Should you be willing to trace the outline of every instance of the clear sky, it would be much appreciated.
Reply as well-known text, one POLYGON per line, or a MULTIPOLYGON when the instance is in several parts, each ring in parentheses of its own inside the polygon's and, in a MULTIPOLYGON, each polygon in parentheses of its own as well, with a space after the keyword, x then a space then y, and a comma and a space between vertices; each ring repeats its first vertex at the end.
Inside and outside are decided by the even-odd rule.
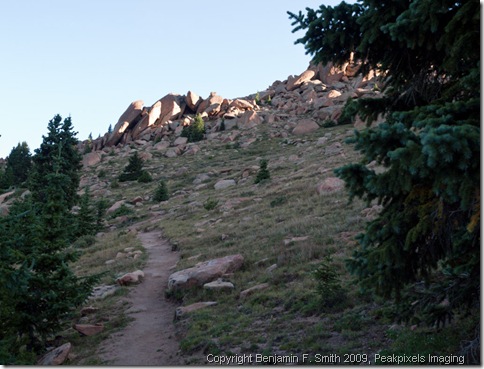
POLYGON ((78 139, 85 140, 91 132, 94 138, 105 133, 111 123, 113 128, 119 117, 133 100, 142 99, 147 107, 169 93, 185 94, 190 90, 205 98, 213 91, 226 98, 242 97, 265 89, 276 80, 284 80, 290 75, 301 74, 311 61, 303 46, 294 42, 302 33, 293 34, 291 23, 285 11, 299 12, 307 7, 316 8, 321 4, 337 5, 340 0, 247 0, 243 1, 197 0, 164 1, 154 0, 2 0, 0 15, 0 113, 0 157, 6 157, 17 143, 26 141, 32 153, 38 148, 47 130, 48 121, 58 114, 64 117, 71 116, 78 139))

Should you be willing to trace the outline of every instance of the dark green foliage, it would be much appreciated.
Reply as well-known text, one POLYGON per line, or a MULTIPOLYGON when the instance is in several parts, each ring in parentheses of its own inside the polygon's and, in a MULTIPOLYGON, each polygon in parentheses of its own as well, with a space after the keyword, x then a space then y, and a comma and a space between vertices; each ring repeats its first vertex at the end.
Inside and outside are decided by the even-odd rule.
POLYGON ((103 226, 103 220, 106 214, 107 209, 109 208, 109 204, 107 200, 103 198, 102 198, 97 201, 95 206, 96 210, 96 230, 98 231, 102 230, 103 226))
POLYGON ((143 160, 139 157, 137 152, 133 152, 135 153, 129 158, 129 163, 124 169, 122 174, 118 178, 119 182, 134 181, 138 180, 143 173, 143 160))
POLYGON ((77 215, 77 229, 76 236, 79 237, 86 235, 92 235, 96 233, 98 228, 96 216, 95 211, 92 205, 91 206, 91 201, 88 187, 86 187, 84 193, 81 197, 80 202, 80 207, 79 211, 77 215))
POLYGON ((260 168, 257 174, 256 178, 254 182, 256 184, 270 179, 270 173, 268 169, 267 170, 268 162, 268 161, 264 159, 263 158, 260 162, 260 168))
POLYGON ((107 133, 111 134, 113 130, 112 127, 111 123, 108 128, 108 132, 107 133))
POLYGON ((27 180, 29 174, 32 166, 32 162, 30 150, 26 142, 23 142, 12 149, 9 155, 6 160, 6 172, 11 178, 12 185, 17 186, 23 183, 27 180))
POLYGON ((254 100, 256 104, 257 105, 261 105, 261 101, 259 92, 257 92, 255 96, 254 100))
POLYGON ((162 179, 159 183, 159 184, 154 195, 153 200, 157 202, 166 201, 169 199, 169 193, 167 185, 165 181, 163 180, 162 179))
POLYGON ((222 117, 222 120, 220 126, 219 131, 224 131, 226 130, 225 121, 222 117))
POLYGON ((314 276, 317 282, 317 291, 323 307, 330 308, 343 302, 346 298, 346 293, 342 287, 338 274, 333 264, 330 256, 327 256, 319 265, 317 269, 314 272, 314 276))
POLYGON ((350 98, 346 101, 346 102, 343 108, 342 113, 338 120, 337 125, 353 124, 359 107, 357 102, 350 98))
POLYGON ((78 256, 69 246, 75 235, 75 219, 70 210, 76 198, 75 194, 78 189, 72 186, 79 179, 76 150, 71 144, 76 142, 69 118, 61 126, 61 118, 57 116, 49 124, 49 134, 44 140, 33 159, 32 177, 28 180, 32 195, 17 201, 11 206, 9 215, 0 220, 0 297, 4 303, 0 309, 0 359, 2 363, 24 363, 34 358, 28 352, 39 353, 43 351, 47 339, 61 328, 63 322, 72 312, 74 308, 83 303, 91 291, 97 277, 77 278, 69 266, 78 256))
POLYGON ((359 98, 345 108, 344 120, 358 114, 369 124, 380 115, 386 119, 384 123, 355 133, 351 141, 362 154, 362 161, 336 169, 336 174, 345 180, 351 195, 384 205, 378 218, 368 223, 364 233, 357 238, 361 245, 347 265, 358 278, 362 287, 385 297, 394 297, 398 303, 401 320, 443 324, 460 311, 478 311, 480 283, 480 50, 469 45, 480 45, 480 9, 477 1, 466 2, 419 0, 410 2, 405 0, 391 1, 362 0, 350 13, 344 3, 332 9, 321 7, 319 11, 308 10, 307 16, 290 14, 298 28, 307 30, 305 37, 298 40, 317 61, 342 63, 348 60, 351 49, 364 63, 362 70, 377 69, 384 72, 380 82, 383 94, 381 98, 359 98), (386 170, 377 172, 366 165, 374 161, 386 170))
POLYGON ((189 125, 188 126, 184 126, 181 135, 183 137, 187 137, 189 143, 190 142, 195 142, 203 140, 205 132, 205 124, 200 114, 196 114, 194 121, 189 125))
POLYGON ((357 50, 357 46, 361 43, 361 38, 360 27, 357 21, 358 17, 362 12, 363 6, 359 4, 348 4, 344 2, 335 7, 322 5, 316 10, 306 8, 307 12, 306 16, 300 11, 297 15, 289 11, 288 13, 291 19, 294 19, 293 26, 297 25, 292 32, 307 30, 305 36, 297 40, 296 43, 304 44, 307 54, 312 54, 316 63, 321 62, 325 63, 332 62, 339 65, 349 61, 353 52, 356 58, 365 57, 357 50))
POLYGON ((148 183, 152 181, 153 180, 151 176, 148 171, 143 170, 137 180, 141 183, 148 183))
POLYGON ((216 208, 218 204, 218 200, 209 198, 209 199, 206 200, 203 205, 206 210, 209 211, 210 211, 216 208))
POLYGON ((34 202, 44 203, 47 198, 46 190, 49 186, 48 175, 54 173, 61 173, 65 176, 62 185, 62 191, 64 192, 66 204, 69 209, 77 203, 78 199, 77 190, 79 185, 80 177, 79 171, 82 167, 81 156, 77 150, 76 146, 78 142, 70 117, 63 120, 60 115, 56 115, 48 124, 48 135, 44 136, 40 148, 36 149, 33 159, 33 164, 32 173, 29 183, 29 187, 34 197, 34 202))
POLYGON ((127 206, 124 204, 121 205, 121 206, 112 213, 111 213, 110 217, 113 219, 120 216, 133 214, 134 212, 132 208, 127 206))

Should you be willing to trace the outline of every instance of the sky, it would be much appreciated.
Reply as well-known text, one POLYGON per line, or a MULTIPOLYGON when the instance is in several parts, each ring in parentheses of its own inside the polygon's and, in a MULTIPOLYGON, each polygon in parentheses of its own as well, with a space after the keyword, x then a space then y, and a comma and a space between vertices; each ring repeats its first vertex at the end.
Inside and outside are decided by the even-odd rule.
POLYGON ((5 158, 18 143, 26 141, 32 154, 42 141, 42 135, 46 135, 48 122, 58 113, 64 118, 71 116, 78 140, 86 140, 90 133, 95 138, 107 132, 109 125, 113 127, 131 102, 142 99, 147 107, 169 93, 185 94, 190 90, 205 98, 213 91, 226 98, 241 97, 267 89, 275 80, 284 80, 290 75, 297 75, 307 69, 311 56, 305 54, 304 45, 294 43, 303 33, 292 33, 292 27, 286 11, 297 12, 307 7, 315 9, 322 4, 333 6, 339 4, 340 0, 247 0, 243 1, 199 0, 168 1, 162 0, 0 0, 1 7, 0 18, 0 158, 5 158))

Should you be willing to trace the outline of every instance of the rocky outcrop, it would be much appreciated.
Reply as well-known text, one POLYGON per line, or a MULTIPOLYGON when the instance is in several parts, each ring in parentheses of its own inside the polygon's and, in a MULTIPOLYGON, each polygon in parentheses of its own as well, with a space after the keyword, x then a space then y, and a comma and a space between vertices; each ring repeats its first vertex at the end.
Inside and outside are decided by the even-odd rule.
POLYGON ((242 265, 244 260, 243 255, 237 254, 236 255, 232 255, 199 263, 193 267, 173 273, 169 278, 168 283, 168 290, 173 290, 184 289, 197 286, 201 286, 217 279, 228 273, 232 273, 239 269, 242 265))
MULTIPOLYGON (((378 72, 372 71, 366 75, 358 75, 361 63, 348 62, 341 66, 335 66, 331 63, 324 65, 310 65, 307 70, 296 76, 290 76, 284 81, 276 81, 264 91, 243 98, 227 99, 213 92, 205 99, 190 90, 186 95, 168 94, 153 104, 150 108, 143 107, 143 100, 134 101, 121 116, 112 132, 89 143, 95 152, 104 148, 135 142, 147 142, 151 141, 172 142, 179 136, 184 126, 192 124, 194 114, 200 114, 206 123, 206 139, 213 139, 219 131, 237 128, 242 131, 249 131, 261 124, 272 124, 297 118, 304 115, 304 119, 311 119, 313 123, 304 122, 289 127, 288 134, 302 135, 311 133, 324 123, 337 121, 341 115, 343 107, 348 98, 357 99, 364 96, 377 98, 382 95, 373 88, 378 79, 378 72)), ((166 157, 176 157, 185 153, 183 148, 165 151, 166 147, 164 142, 162 148, 166 157)), ((196 154, 197 149, 186 151, 190 155, 196 154)), ((88 144, 86 140, 80 147, 81 151, 88 144)), ((357 126, 362 126, 361 119, 356 121, 357 126)))
POLYGON ((140 118, 144 103, 141 99, 132 103, 121 116, 115 126, 113 131, 104 146, 112 146, 117 145, 120 141, 123 135, 130 127, 135 125, 135 122, 140 118))

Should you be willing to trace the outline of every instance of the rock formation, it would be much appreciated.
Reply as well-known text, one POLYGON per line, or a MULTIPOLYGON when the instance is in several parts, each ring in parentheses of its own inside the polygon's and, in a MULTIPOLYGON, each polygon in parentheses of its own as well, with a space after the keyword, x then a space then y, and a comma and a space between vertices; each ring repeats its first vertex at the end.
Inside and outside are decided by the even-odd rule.
MULTIPOLYGON (((260 124, 276 122, 303 115, 305 119, 312 119, 312 124, 307 120, 292 128, 290 133, 301 134, 310 132, 327 121, 336 121, 341 114, 344 105, 348 98, 358 98, 362 96, 375 96, 379 94, 374 88, 377 77, 374 71, 365 76, 355 76, 360 67, 359 63, 353 64, 347 63, 340 68, 330 65, 310 65, 308 69, 297 76, 290 76, 284 81, 276 81, 264 91, 243 98, 227 99, 212 92, 206 100, 189 90, 186 95, 167 94, 149 107, 145 107, 142 99, 132 102, 118 120, 112 132, 92 141, 91 148, 95 151, 130 143, 156 141, 165 149, 170 145, 163 141, 174 141, 181 133, 183 126, 191 124, 195 114, 200 114, 206 123, 207 137, 216 132, 233 129, 248 130, 260 124)), ((164 156, 173 157, 184 154, 189 148, 177 144, 175 149, 170 149, 164 156)), ((96 160, 96 156, 92 155, 84 161, 86 166, 96 160)), ((81 151, 89 144, 87 140, 79 144, 81 151)), ((198 151, 190 149, 190 155, 198 151)), ((357 124, 362 125, 360 119, 357 124)))

